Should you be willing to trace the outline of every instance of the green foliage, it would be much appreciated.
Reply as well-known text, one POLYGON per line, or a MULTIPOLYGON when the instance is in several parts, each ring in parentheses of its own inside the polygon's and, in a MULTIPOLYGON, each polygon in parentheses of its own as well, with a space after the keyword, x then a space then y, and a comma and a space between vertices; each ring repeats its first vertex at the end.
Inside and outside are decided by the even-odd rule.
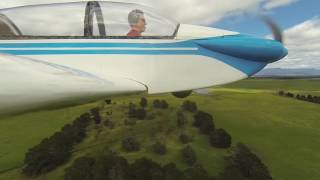
POLYGON ((213 117, 208 113, 202 111, 198 111, 194 116, 194 122, 193 124, 194 126, 199 128, 200 133, 205 134, 209 134, 213 131, 215 130, 215 125, 213 121, 213 117))
POLYGON ((23 169, 23 173, 28 176, 36 176, 48 172, 67 161, 70 158, 72 149, 74 144, 79 143, 83 140, 86 135, 86 128, 89 124, 90 116, 87 112, 75 120, 71 125, 69 124, 65 125, 60 132, 55 133, 54 135, 41 141, 41 143, 32 148, 26 153, 25 158, 25 166, 23 169))
POLYGON ((197 160, 195 151, 193 150, 191 146, 187 145, 189 146, 187 146, 182 149, 181 150, 181 154, 184 161, 186 163, 189 165, 193 165, 195 164, 197 160))
POLYGON ((152 145, 153 152, 155 152, 157 154, 162 155, 166 154, 167 150, 166 145, 162 143, 158 142, 156 142, 156 143, 152 145))
POLYGON ((210 135, 210 142, 213 147, 220 148, 229 148, 231 144, 231 136, 223 129, 218 129, 216 130, 211 132, 210 135))
POLYGON ((143 96, 140 100, 140 106, 143 108, 147 107, 148 103, 147 99, 144 97, 143 96))
POLYGON ((130 167, 130 174, 131 180, 161 180, 165 179, 165 175, 163 170, 161 166, 158 164, 149 159, 145 158, 143 158, 136 160, 130 167))
POLYGON ((126 137, 128 138, 124 138, 122 141, 122 145, 123 149, 127 151, 128 152, 139 151, 140 149, 140 144, 135 138, 131 137, 126 137))
POLYGON ((182 107, 183 110, 191 112, 196 112, 197 111, 197 107, 196 103, 188 100, 187 100, 183 102, 182 107))
POLYGON ((235 152, 230 156, 227 159, 229 163, 230 164, 226 167, 232 169, 237 168, 245 178, 252 180, 272 180, 272 178, 267 168, 258 157, 253 153, 250 150, 246 145, 242 144, 237 144, 235 152))
POLYGON ((90 110, 91 113, 96 124, 100 124, 102 120, 100 114, 100 109, 98 108, 94 108, 90 110))
POLYGON ((209 175, 207 171, 200 165, 196 165, 193 167, 189 168, 184 171, 184 180, 212 180, 212 179, 209 175))
POLYGON ((180 128, 186 125, 187 123, 187 119, 185 115, 184 115, 182 111, 178 111, 177 114, 177 124, 179 128, 180 126, 180 128))
POLYGON ((65 180, 91 180, 93 179, 92 166, 94 165, 95 161, 95 159, 90 157, 82 157, 77 159, 76 159, 71 167, 67 168, 65 171, 65 180))
POLYGON ((167 109, 169 106, 170 105, 166 102, 168 101, 155 99, 153 102, 153 104, 154 108, 163 109, 167 109))
POLYGON ((192 142, 192 137, 189 135, 185 133, 181 133, 179 137, 179 139, 183 144, 187 144, 191 142, 192 142))

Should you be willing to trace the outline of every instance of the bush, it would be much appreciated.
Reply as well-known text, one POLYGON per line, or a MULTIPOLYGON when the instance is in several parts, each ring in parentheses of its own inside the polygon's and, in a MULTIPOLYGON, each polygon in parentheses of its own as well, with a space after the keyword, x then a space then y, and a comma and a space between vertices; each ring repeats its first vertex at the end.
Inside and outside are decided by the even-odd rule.
POLYGON ((187 146, 181 150, 182 157, 185 163, 187 163, 189 165, 194 165, 196 161, 196 154, 192 148, 191 146, 187 146))
POLYGON ((161 108, 161 101, 157 99, 153 101, 153 104, 154 108, 161 108))
POLYGON ((187 100, 183 102, 182 107, 183 110, 191 112, 196 112, 197 110, 197 106, 195 102, 192 102, 188 100, 187 100))
POLYGON ((142 108, 138 109, 135 108, 135 105, 131 104, 129 106, 129 110, 128 114, 129 118, 135 118, 140 120, 144 120, 145 119, 147 115, 146 110, 142 108))
POLYGON ((113 129, 115 127, 115 123, 108 119, 109 120, 104 121, 104 123, 103 124, 107 127, 111 129, 113 129))
POLYGON ((184 171, 184 180, 212 180, 212 179, 209 175, 207 171, 200 165, 196 165, 196 166, 189 168, 184 171))
POLYGON ((58 166, 64 163, 70 158, 73 145, 82 141, 86 135, 86 128, 90 122, 90 117, 89 113, 83 113, 80 117, 73 121, 73 123, 65 125, 61 130, 50 137, 43 140, 39 144, 28 150, 25 156, 25 160, 24 161, 25 165, 22 171, 25 175, 30 176, 36 176, 48 172, 52 170, 58 166))
POLYGON ((73 162, 72 166, 66 169, 65 172, 65 180, 91 180, 93 177, 92 171, 91 171, 93 166, 95 162, 95 159, 90 157, 80 157, 73 162))
POLYGON ((229 164, 228 167, 231 168, 237 168, 245 178, 249 179, 258 180, 272 180, 272 178, 267 168, 258 157, 253 153, 252 153, 248 147, 242 144, 238 144, 235 151, 231 156, 227 158, 229 164))
POLYGON ((162 100, 160 102, 160 107, 163 109, 167 109, 169 106, 167 102, 168 101, 162 100))
POLYGON ((200 132, 200 133, 205 134, 209 134, 213 131, 215 130, 215 126, 213 121, 213 117, 209 114, 205 112, 201 111, 200 111, 194 115, 194 122, 193 124, 194 126, 199 128, 200 132))
POLYGON ((90 110, 94 120, 96 124, 100 124, 101 122, 100 109, 98 108, 94 108, 90 110))
POLYGON ((140 145, 138 141, 136 141, 133 137, 129 137, 122 140, 122 145, 123 149, 127 151, 128 152, 139 151, 140 149, 140 145))
POLYGON ((231 144, 231 136, 223 129, 218 129, 210 133, 210 142, 213 147, 220 148, 229 148, 231 144))
POLYGON ((179 128, 180 126, 180 128, 184 126, 185 126, 185 125, 187 122, 187 120, 185 116, 182 111, 178 111, 177 114, 177 124, 179 128))
POLYGON ((163 167, 163 169, 165 176, 165 180, 183 180, 183 172, 182 172, 177 169, 175 164, 174 163, 170 163, 168 164, 163 167))
POLYGON ((145 158, 143 158, 136 160, 130 167, 130 174, 131 180, 163 180, 165 179, 165 175, 163 170, 161 166, 158 164, 149 159, 145 158))
POLYGON ((157 154, 162 155, 166 154, 167 148, 166 150, 166 145, 162 143, 158 142, 152 145, 153 152, 155 152, 157 154))
POLYGON ((140 106, 143 108, 147 107, 147 105, 148 103, 146 98, 144 97, 142 97, 140 101, 140 106))
POLYGON ((125 119, 124 122, 125 125, 128 126, 132 126, 136 124, 136 120, 132 119, 125 119))
POLYGON ((111 99, 107 99, 106 98, 105 103, 109 105, 110 103, 111 105, 112 101, 111 99))
POLYGON ((281 96, 284 96, 285 94, 286 93, 282 90, 277 93, 281 96))
POLYGON ((192 138, 188 135, 184 133, 182 133, 179 137, 180 141, 184 144, 186 144, 192 142, 192 138))

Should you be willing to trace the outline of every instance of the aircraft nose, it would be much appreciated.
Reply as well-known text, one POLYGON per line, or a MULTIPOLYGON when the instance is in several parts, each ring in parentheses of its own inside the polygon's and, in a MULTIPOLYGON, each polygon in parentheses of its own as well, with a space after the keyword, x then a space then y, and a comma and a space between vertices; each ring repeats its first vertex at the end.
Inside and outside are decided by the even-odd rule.
POLYGON ((243 59, 262 62, 271 63, 279 60, 283 58, 288 54, 288 50, 279 42, 274 40, 265 39, 244 35, 233 35, 229 36, 225 36, 203 39, 199 39, 195 42, 202 47, 212 51, 222 53, 226 55, 237 57, 243 59))

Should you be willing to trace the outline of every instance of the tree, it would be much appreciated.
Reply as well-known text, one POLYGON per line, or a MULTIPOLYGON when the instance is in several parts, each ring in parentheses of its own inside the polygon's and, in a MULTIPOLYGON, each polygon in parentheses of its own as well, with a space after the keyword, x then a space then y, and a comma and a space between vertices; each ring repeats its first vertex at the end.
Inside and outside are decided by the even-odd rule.
POLYGON ((94 166, 95 160, 96 159, 89 157, 80 157, 73 162, 72 166, 66 169, 65 171, 65 175, 64 179, 67 180, 92 180, 93 176, 92 171, 91 172, 93 164, 94 166))
POLYGON ((211 132, 210 135, 210 142, 213 147, 220 148, 229 148, 231 144, 231 136, 223 129, 218 129, 216 130, 211 132))
POLYGON ((210 180, 212 179, 209 175, 207 171, 200 165, 196 165, 196 166, 189 168, 184 171, 184 180, 210 180))
POLYGON ((100 109, 98 108, 93 108, 92 110, 91 108, 91 113, 93 116, 93 118, 96 124, 100 124, 101 122, 100 109))
POLYGON ((143 158, 136 160, 130 167, 130 174, 131 180, 163 180, 165 179, 165 175, 163 170, 161 166, 158 164, 149 159, 145 158, 143 158))
POLYGON ((144 97, 142 97, 140 101, 140 106, 143 108, 147 107, 148 103, 147 99, 144 97))
POLYGON ((153 104, 154 108, 161 108, 161 101, 157 99, 153 101, 153 104))
POLYGON ((227 158, 229 165, 227 166, 233 167, 238 169, 245 178, 255 180, 272 180, 272 178, 267 168, 258 157, 258 156, 251 152, 249 148, 246 145, 242 144, 237 144, 235 152, 229 157, 227 158))
POLYGON ((160 102, 160 107, 163 109, 167 109, 169 106, 167 102, 168 101, 162 100, 160 102))
POLYGON ((205 134, 211 134, 209 133, 215 130, 215 126, 213 121, 213 117, 209 114, 205 112, 201 111, 198 111, 194 116, 194 122, 193 124, 194 126, 199 128, 200 132, 200 133, 205 134))
POLYGON ((181 150, 182 157, 185 163, 187 163, 189 165, 194 165, 196 161, 196 154, 192 148, 192 147, 188 145, 189 146, 187 146, 181 150))
POLYGON ((146 118, 147 114, 145 109, 141 108, 142 109, 137 109, 135 112, 135 118, 140 120, 144 120, 146 118))
POLYGON ((192 138, 187 134, 186 133, 182 133, 179 137, 180 141, 184 144, 188 144, 188 143, 192 142, 192 138))
POLYGON ((282 90, 277 93, 281 96, 284 96, 285 94, 286 93, 282 90))
POLYGON ((122 140, 122 145, 123 149, 127 151, 127 152, 138 151, 140 150, 140 145, 138 141, 132 137, 129 137, 122 140))
POLYGON ((156 143, 152 145, 153 152, 155 152, 157 154, 162 155, 166 154, 167 148, 166 150, 166 145, 162 143, 158 142, 156 142, 156 143))
POLYGON ((175 167, 177 166, 173 163, 170 163, 166 165, 163 168, 163 169, 165 176, 165 180, 183 180, 183 172, 182 172, 175 167))
POLYGON ((187 122, 187 120, 185 116, 182 111, 178 111, 177 114, 177 124, 179 128, 180 126, 180 128, 184 126, 187 122))
POLYGON ((197 111, 197 107, 196 103, 188 100, 187 100, 183 102, 182 107, 183 110, 191 112, 196 112, 197 111))

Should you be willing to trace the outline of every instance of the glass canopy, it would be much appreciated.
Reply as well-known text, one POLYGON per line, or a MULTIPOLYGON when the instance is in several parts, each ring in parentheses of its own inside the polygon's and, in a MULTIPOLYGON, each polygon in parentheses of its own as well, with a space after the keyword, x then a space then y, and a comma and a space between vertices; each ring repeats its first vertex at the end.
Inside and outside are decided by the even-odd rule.
POLYGON ((87 2, 64 3, 43 5, 25 6, 0 10, 0 39, 8 38, 8 39, 31 38, 169 38, 167 39, 174 38, 179 26, 175 21, 168 18, 147 7, 136 4, 126 3, 106 2, 91 1, 87 2), (129 37, 128 33, 134 29, 135 24, 129 23, 130 18, 145 22, 145 30, 135 37, 129 37), (131 11, 136 11, 141 12, 131 17, 130 15, 131 11))

